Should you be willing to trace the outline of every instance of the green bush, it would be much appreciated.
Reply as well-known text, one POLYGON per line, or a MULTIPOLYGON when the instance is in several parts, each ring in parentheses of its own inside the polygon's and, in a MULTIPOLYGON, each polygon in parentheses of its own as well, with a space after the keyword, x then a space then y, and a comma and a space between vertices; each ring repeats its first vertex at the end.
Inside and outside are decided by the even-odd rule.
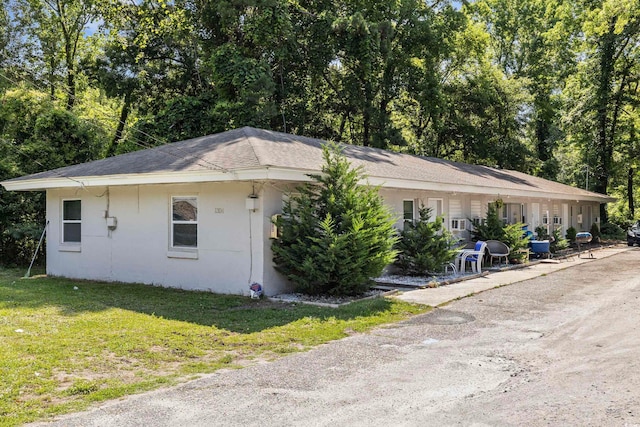
POLYGON ((539 240, 548 240, 550 239, 550 235, 548 234, 548 230, 546 226, 542 226, 542 225, 535 228, 536 239, 539 240))
POLYGON ((562 238, 561 229, 557 228, 552 233, 552 239, 550 239, 550 252, 555 253, 558 251, 566 249, 569 247, 569 241, 563 237, 562 238))
POLYGON ((592 235, 594 243, 595 242, 599 242, 601 236, 600 229, 597 223, 593 223, 590 230, 590 234, 592 235))
POLYGON ((526 237, 523 231, 524 223, 516 223, 514 224, 509 224, 503 227, 504 235, 503 239, 501 241, 505 243, 510 249, 510 254, 509 258, 523 261, 527 256, 527 254, 517 252, 521 249, 527 248, 529 243, 529 238, 526 237))
POLYGON ((568 241, 573 244, 575 241, 577 233, 577 230, 572 226, 571 226, 567 229, 565 237, 568 241))
POLYGON ((310 294, 353 295, 359 294, 369 289, 372 278, 380 275, 384 267, 394 261, 396 252, 393 248, 397 240, 397 233, 393 226, 395 221, 379 194, 377 188, 358 184, 364 177, 360 168, 352 169, 349 163, 336 145, 323 147, 325 163, 322 169, 323 175, 310 175, 314 182, 298 188, 299 195, 291 195, 284 205, 283 212, 277 223, 281 231, 281 237, 273 241, 272 246, 276 268, 295 284, 298 291, 310 294))
POLYGON ((424 275, 439 272, 445 264, 452 261, 456 254, 454 239, 450 232, 443 228, 443 218, 439 216, 433 222, 429 222, 431 215, 431 210, 422 206, 419 211, 420 218, 414 223, 406 223, 406 227, 400 234, 400 238, 396 245, 398 253, 395 264, 405 275, 424 275))
POLYGON ((603 224, 600 230, 601 235, 604 239, 615 240, 624 240, 626 235, 625 231, 618 225, 610 222, 603 224))

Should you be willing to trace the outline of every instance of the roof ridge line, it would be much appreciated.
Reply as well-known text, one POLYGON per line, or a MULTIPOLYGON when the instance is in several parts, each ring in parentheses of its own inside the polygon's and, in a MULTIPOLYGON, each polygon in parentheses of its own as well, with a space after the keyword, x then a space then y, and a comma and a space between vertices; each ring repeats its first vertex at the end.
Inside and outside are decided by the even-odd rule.
POLYGON ((254 144, 254 140, 256 131, 260 131, 263 129, 259 129, 249 126, 244 126, 241 130, 244 135, 253 154, 255 158, 260 166, 264 166, 261 158, 255 148, 254 144))

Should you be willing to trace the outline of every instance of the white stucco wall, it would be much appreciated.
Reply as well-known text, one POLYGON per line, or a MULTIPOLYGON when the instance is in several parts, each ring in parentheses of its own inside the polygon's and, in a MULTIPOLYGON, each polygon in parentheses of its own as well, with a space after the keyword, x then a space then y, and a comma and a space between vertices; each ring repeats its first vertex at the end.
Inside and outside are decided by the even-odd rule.
MULTIPOLYGON (((450 210, 452 200, 460 204, 463 213, 455 218, 464 219, 470 219, 472 216, 472 201, 480 204, 481 214, 481 218, 486 217, 487 204, 493 200, 484 195, 472 195, 459 193, 455 194, 448 192, 431 192, 411 190, 393 189, 384 188, 380 190, 380 194, 388 205, 390 206, 397 220, 395 227, 402 230, 403 224, 403 200, 414 200, 415 218, 418 218, 418 209, 423 205, 428 208, 430 199, 438 199, 442 200, 442 214, 444 218, 445 228, 450 229, 450 221, 452 217, 450 210)), ((468 230, 473 227, 467 223, 467 231, 451 231, 454 235, 463 240, 470 239, 471 235, 468 230)), ((435 215, 432 211, 432 220, 435 215)))
MULTIPOLYGON (((249 284, 257 282, 263 285, 266 295, 274 295, 291 289, 292 285, 273 268, 270 233, 272 215, 282 212, 283 195, 292 185, 268 183, 229 182, 175 185, 113 186, 108 188, 60 189, 47 191, 47 218, 49 222, 47 237, 47 271, 49 275, 120 282, 133 282, 234 294, 249 294, 249 284), (198 248, 194 251, 181 251, 170 248, 171 219, 171 196, 198 196, 198 248), (65 198, 82 200, 82 242, 78 245, 61 243, 62 202, 65 198), (250 194, 258 195, 256 210, 248 210, 245 201, 250 194), (108 229, 105 215, 108 210, 108 215, 117 219, 117 227, 112 232, 108 229)), ((397 217, 396 228, 402 228, 403 200, 414 200, 416 210, 422 204, 428 207, 430 199, 441 199, 446 228, 450 227, 452 199, 462 212, 459 218, 473 218, 473 206, 480 211, 481 218, 485 218, 488 203, 495 197, 478 195, 383 188, 379 192, 397 217)), ((572 224, 578 231, 588 230, 598 214, 598 203, 526 198, 516 199, 510 198, 504 203, 523 204, 525 220, 532 232, 542 220, 544 204, 552 212, 555 203, 563 216, 562 203, 569 205, 568 215, 562 219, 564 231, 572 224), (581 209, 583 213, 583 225, 577 224, 577 216, 581 209)), ((454 235, 464 240, 470 239, 470 231, 453 231, 454 235)))
MULTIPOLYGON (((536 198, 510 197, 502 199, 504 203, 513 205, 515 212, 517 205, 522 205, 522 211, 524 218, 524 223, 528 225, 528 230, 534 232, 535 228, 542 225, 545 204, 549 213, 552 231, 553 224, 554 206, 562 220, 559 226, 564 234, 569 226, 573 226, 578 231, 589 231, 599 212, 599 204, 595 202, 568 200, 555 200, 536 198), (577 215, 582 211, 583 223, 577 223, 577 215), (563 205, 567 205, 566 214, 563 205)), ((432 192, 384 188, 379 192, 385 201, 392 209, 397 218, 396 228, 401 229, 402 225, 403 205, 403 200, 413 200, 415 205, 417 218, 417 209, 422 204, 428 207, 429 199, 442 199, 444 222, 446 228, 450 230, 452 216, 449 210, 451 201, 454 200, 461 205, 462 213, 461 218, 473 218, 472 202, 481 206, 481 218, 486 218, 488 203, 495 201, 496 197, 484 195, 444 192, 432 192)), ((466 241, 472 237, 469 231, 473 226, 467 221, 467 231, 451 231, 454 235, 466 241)), ((513 223, 513 211, 508 219, 513 223)))
POLYGON ((108 188, 94 188, 78 190, 50 190, 47 194, 47 215, 49 222, 47 253, 47 271, 50 275, 111 281, 134 282, 235 294, 248 294, 250 284, 255 281, 264 285, 266 294, 276 294, 282 289, 264 282, 265 262, 272 271, 270 260, 265 253, 268 229, 264 222, 267 216, 262 207, 264 199, 260 194, 257 210, 247 210, 245 201, 255 188, 249 183, 204 183, 199 184, 177 185, 116 186, 108 188), (196 251, 183 253, 170 248, 170 217, 172 196, 198 196, 198 247, 196 251), (82 241, 80 245, 66 245, 61 243, 61 216, 63 199, 80 199, 82 203, 82 241), (110 216, 117 218, 117 229, 108 231, 105 217, 108 208, 110 216), (185 255, 196 259, 181 258, 185 255))

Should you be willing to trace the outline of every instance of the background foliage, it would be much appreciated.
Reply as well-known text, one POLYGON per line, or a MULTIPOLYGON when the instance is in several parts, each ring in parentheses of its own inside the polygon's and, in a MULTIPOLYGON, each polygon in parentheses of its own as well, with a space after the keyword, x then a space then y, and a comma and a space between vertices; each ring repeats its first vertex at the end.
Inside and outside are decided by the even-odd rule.
MULTIPOLYGON (((0 149, 5 154, 0 161, 1 179, 72 163, 248 125, 338 141, 518 170, 619 197, 600 218, 624 225, 636 218, 638 144, 640 64, 640 0, 492 0, 460 1, 246 0, 211 2, 199 0, 147 0, 116 2, 105 0, 0 0, 0 149)), ((18 224, 43 225, 37 196, 0 194, 3 244, 9 244, 7 227, 18 224), (19 213, 10 207, 16 203, 25 207, 19 213)), ((1 262, 17 261, 3 252, 1 262)))

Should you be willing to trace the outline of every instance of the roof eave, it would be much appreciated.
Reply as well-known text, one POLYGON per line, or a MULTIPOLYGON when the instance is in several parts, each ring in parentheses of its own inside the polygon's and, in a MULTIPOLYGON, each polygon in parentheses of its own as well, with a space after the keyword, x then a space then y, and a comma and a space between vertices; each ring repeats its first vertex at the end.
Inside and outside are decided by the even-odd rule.
MULTIPOLYGON (((264 180, 289 181, 310 181, 309 175, 321 173, 316 170, 308 170, 266 166, 259 168, 236 170, 231 172, 213 171, 199 171, 156 173, 150 174, 127 174, 75 177, 64 177, 15 180, 0 182, 8 191, 40 191, 57 188, 74 188, 137 185, 160 184, 178 184, 204 182, 218 182, 264 180)), ((588 195, 559 193, 540 190, 520 190, 501 187, 492 187, 445 183, 440 183, 403 179, 369 176, 366 180, 369 184, 387 188, 409 189, 455 193, 462 193, 504 197, 543 198, 559 200, 593 201, 603 203, 612 202, 617 199, 608 196, 595 193, 588 195)))
POLYGON ((524 190, 512 189, 501 187, 492 187, 458 184, 448 184, 428 182, 413 180, 370 177, 366 180, 371 184, 389 188, 411 189, 444 192, 453 194, 457 193, 472 194, 500 197, 502 198, 511 197, 557 200, 593 201, 603 203, 612 202, 617 199, 608 196, 595 193, 589 195, 560 193, 541 190, 524 190))

